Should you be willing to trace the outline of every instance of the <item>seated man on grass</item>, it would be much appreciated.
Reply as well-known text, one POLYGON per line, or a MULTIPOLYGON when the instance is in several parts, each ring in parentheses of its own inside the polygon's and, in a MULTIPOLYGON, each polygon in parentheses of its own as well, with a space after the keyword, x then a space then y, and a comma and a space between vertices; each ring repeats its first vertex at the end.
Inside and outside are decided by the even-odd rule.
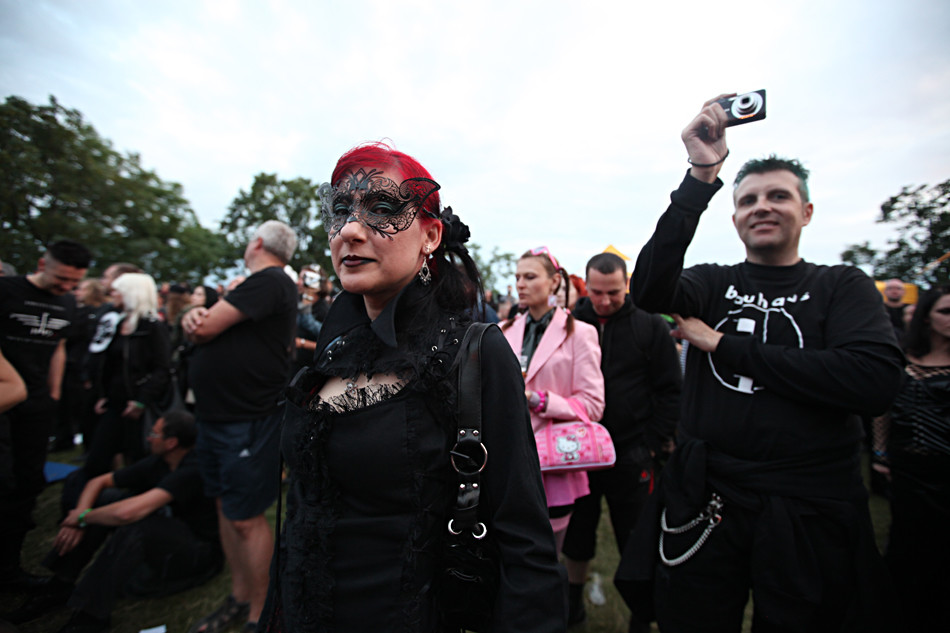
POLYGON ((74 504, 69 501, 69 486, 64 491, 64 510, 70 508, 43 564, 55 573, 44 589, 5 618, 15 623, 30 621, 64 604, 75 611, 60 633, 92 633, 109 630, 111 613, 116 598, 122 596, 159 596, 181 591, 205 582, 221 570, 222 559, 214 501, 204 495, 196 458, 192 451, 197 435, 194 417, 183 409, 167 413, 155 423, 149 436, 151 455, 126 468, 99 476, 86 483, 74 504), (104 549, 79 580, 81 572, 104 543, 104 549))

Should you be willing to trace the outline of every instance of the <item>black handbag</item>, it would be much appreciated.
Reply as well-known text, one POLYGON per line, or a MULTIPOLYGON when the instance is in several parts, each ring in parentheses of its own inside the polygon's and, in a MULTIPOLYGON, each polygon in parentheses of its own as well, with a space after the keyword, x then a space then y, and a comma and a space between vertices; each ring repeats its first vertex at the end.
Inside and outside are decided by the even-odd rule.
POLYGON ((479 480, 488 460, 488 452, 482 440, 481 341, 490 324, 472 323, 463 337, 458 357, 459 373, 458 403, 459 417, 456 442, 450 452, 451 465, 458 475, 458 491, 447 525, 448 534, 444 538, 442 571, 436 581, 437 596, 446 630, 464 630, 482 633, 490 630, 493 609, 499 581, 499 557, 489 533, 489 527, 478 519, 479 480))

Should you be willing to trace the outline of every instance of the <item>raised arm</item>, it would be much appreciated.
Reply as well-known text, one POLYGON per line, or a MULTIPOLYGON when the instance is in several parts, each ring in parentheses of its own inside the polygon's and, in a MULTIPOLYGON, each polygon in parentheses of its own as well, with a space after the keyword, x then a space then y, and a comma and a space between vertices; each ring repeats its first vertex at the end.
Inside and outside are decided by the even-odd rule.
POLYGON ((643 309, 652 312, 677 312, 689 314, 696 310, 694 293, 686 286, 681 287, 680 280, 685 252, 693 237, 701 214, 706 208, 710 199, 723 184, 717 177, 728 154, 725 135, 726 114, 716 100, 728 95, 721 95, 706 102, 702 109, 683 131, 681 137, 687 151, 690 168, 679 188, 671 194, 671 204, 659 220, 654 234, 641 251, 630 284, 631 293, 636 304, 643 309))

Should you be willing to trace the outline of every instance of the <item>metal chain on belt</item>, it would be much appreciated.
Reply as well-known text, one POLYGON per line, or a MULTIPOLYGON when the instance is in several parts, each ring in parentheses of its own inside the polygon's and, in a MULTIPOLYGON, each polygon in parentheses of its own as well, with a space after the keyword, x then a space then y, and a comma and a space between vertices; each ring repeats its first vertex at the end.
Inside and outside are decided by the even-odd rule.
POLYGON ((662 562, 668 566, 677 566, 687 561, 699 551, 709 537, 712 531, 722 520, 721 512, 724 505, 719 494, 713 493, 708 504, 697 517, 684 525, 672 528, 668 526, 666 518, 666 507, 661 514, 661 533, 659 541, 659 554, 662 562), (696 542, 681 556, 671 559, 667 558, 664 551, 664 538, 666 534, 682 534, 703 523, 706 522, 706 526, 696 542))

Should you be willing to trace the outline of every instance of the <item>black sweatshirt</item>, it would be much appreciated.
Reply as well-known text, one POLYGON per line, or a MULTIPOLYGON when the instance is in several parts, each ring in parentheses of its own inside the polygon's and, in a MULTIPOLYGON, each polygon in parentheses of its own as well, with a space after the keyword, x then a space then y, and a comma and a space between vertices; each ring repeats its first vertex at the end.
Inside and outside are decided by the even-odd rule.
POLYGON ((725 336, 711 355, 689 347, 680 434, 706 441, 717 450, 737 458, 757 461, 806 457, 826 450, 833 454, 857 441, 862 431, 852 413, 878 414, 886 410, 897 393, 904 361, 872 281, 859 269, 847 266, 821 266, 801 261, 791 266, 766 266, 745 262, 731 266, 704 264, 683 270, 683 255, 693 236, 702 211, 722 183, 705 184, 687 175, 639 256, 631 284, 634 303, 646 310, 696 316, 725 336))

